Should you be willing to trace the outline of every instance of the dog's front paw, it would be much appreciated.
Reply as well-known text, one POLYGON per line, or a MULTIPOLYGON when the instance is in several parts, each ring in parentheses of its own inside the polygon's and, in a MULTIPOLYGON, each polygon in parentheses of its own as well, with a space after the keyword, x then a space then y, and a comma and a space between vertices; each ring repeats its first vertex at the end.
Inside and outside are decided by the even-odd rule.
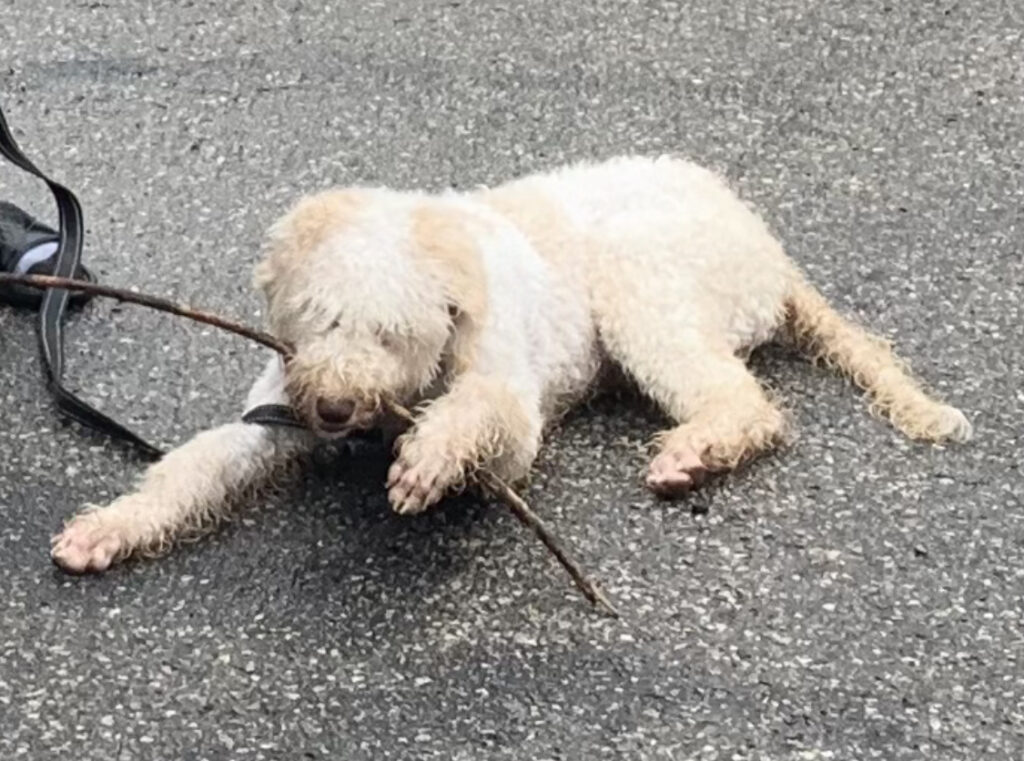
POLYGON ((700 485, 707 474, 707 468, 696 450, 688 446, 670 445, 657 455, 650 465, 646 481, 648 487, 658 495, 664 497, 678 496, 700 485))
POLYGON ((424 448, 416 447, 420 452, 409 451, 413 447, 405 446, 389 470, 387 484, 389 501, 395 511, 401 514, 413 514, 422 512, 439 501, 449 489, 456 485, 461 479, 461 470, 453 459, 424 448))
POLYGON ((73 518, 65 527, 61 533, 52 538, 51 558, 63 570, 74 573, 103 572, 114 562, 128 553, 130 539, 125 527, 109 520, 105 520, 101 510, 84 513, 73 518))

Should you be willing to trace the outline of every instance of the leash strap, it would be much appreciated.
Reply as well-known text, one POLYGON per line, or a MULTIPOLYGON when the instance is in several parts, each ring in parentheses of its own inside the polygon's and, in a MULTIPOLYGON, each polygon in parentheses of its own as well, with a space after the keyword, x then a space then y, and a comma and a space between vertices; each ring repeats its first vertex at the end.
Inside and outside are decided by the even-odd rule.
MULTIPOLYGON (((63 322, 70 293, 62 289, 50 289, 45 292, 40 309, 38 327, 42 359, 50 390, 60 413, 88 427, 135 446, 148 457, 157 458, 162 452, 130 430, 93 407, 67 389, 63 383, 64 360, 63 351, 63 322)), ((44 181, 55 199, 59 213, 59 244, 54 259, 53 276, 73 278, 80 264, 84 232, 82 209, 75 195, 66 187, 52 180, 35 166, 19 148, 0 108, 0 153, 18 167, 44 181)))
MULTIPOLYGON (((273 427, 283 427, 296 429, 309 432, 308 426, 302 422, 291 407, 281 404, 262 404, 245 411, 241 418, 243 422, 273 427)), ((351 454, 372 446, 380 446, 387 443, 389 437, 381 428, 362 431, 353 431, 336 445, 342 450, 351 454)))
POLYGON ((291 407, 279 404, 265 404, 248 409, 242 416, 242 421, 246 423, 273 426, 280 426, 308 430, 306 425, 300 421, 291 407))

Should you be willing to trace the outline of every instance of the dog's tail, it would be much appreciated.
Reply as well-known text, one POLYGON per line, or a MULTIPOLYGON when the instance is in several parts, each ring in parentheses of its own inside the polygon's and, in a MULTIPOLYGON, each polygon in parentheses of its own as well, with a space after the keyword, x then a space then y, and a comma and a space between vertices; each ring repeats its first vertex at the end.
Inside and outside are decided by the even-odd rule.
POLYGON ((873 410, 887 415, 896 427, 912 439, 966 441, 972 436, 972 427, 963 413, 928 396, 919 384, 910 374, 906 364, 894 354, 889 343, 845 319, 832 308, 821 294, 802 278, 798 278, 787 299, 788 324, 794 335, 815 358, 844 372, 869 394, 873 410))

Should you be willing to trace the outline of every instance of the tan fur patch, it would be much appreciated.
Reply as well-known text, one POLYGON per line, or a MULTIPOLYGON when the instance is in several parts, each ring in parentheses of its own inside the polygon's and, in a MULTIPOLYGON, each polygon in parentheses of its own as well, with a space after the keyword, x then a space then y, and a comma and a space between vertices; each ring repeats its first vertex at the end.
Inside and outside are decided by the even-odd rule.
POLYGON ((454 360, 456 372, 462 372, 472 364, 475 337, 485 322, 488 308, 486 277, 478 245, 471 228, 473 221, 466 219, 460 211, 435 203, 427 202, 415 208, 412 214, 412 233, 416 253, 424 258, 447 290, 447 294, 461 313, 463 335, 457 337, 454 360))
POLYGON ((577 261, 582 252, 585 238, 558 209, 557 203, 541 191, 530 187, 527 183, 520 182, 507 186, 481 192, 477 198, 513 223, 529 241, 542 257, 557 267, 577 261))
POLYGON ((335 189, 302 198, 271 229, 268 236, 269 243, 266 258, 255 267, 255 282, 258 288, 264 288, 285 273, 300 268, 314 248, 331 233, 350 224, 366 205, 367 199, 356 189, 335 189))

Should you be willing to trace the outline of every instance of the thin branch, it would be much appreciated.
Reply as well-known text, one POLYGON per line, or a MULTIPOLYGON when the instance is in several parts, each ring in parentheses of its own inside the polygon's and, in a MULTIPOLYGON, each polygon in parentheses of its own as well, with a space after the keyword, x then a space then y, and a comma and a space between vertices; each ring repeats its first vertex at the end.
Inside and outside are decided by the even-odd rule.
MULTIPOLYGON (((616 619, 621 615, 603 592, 597 582, 589 577, 578 562, 572 557, 547 525, 506 482, 488 470, 478 470, 475 475, 475 480, 485 493, 491 494, 507 507, 520 522, 533 531, 535 535, 564 568, 570 576, 577 587, 592 605, 602 607, 616 619)), ((410 411, 390 399, 385 403, 390 413, 410 425, 416 421, 410 411)))
POLYGON ((547 525, 509 485, 489 471, 482 470, 477 473, 476 478, 481 487, 492 494, 510 510, 520 522, 531 530, 569 574, 577 587, 594 606, 602 606, 611 616, 618 618, 620 614, 601 589, 597 582, 588 576, 580 565, 565 549, 547 525))
MULTIPOLYGON (((276 351, 286 359, 292 356, 292 348, 265 332, 257 330, 208 312, 179 304, 166 299, 90 282, 43 275, 25 275, 0 272, 0 283, 11 283, 39 289, 61 289, 117 299, 179 316, 236 334, 276 351)), ((476 473, 475 480, 484 491, 491 494, 507 507, 520 522, 529 528, 569 574, 574 583, 593 606, 602 606, 611 616, 619 617, 619 613, 602 591, 596 582, 587 575, 579 564, 568 552, 546 524, 508 484, 489 471, 481 470, 476 473)), ((388 401, 387 406, 392 414, 410 424, 415 421, 411 412, 394 401, 388 401)))
POLYGON ((11 283, 43 290, 50 289, 59 289, 86 293, 132 303, 180 316, 236 334, 263 345, 286 356, 290 356, 292 349, 266 332, 257 330, 208 312, 176 303, 166 299, 123 289, 90 282, 52 276, 5 273, 0 271, 0 284, 11 283))

